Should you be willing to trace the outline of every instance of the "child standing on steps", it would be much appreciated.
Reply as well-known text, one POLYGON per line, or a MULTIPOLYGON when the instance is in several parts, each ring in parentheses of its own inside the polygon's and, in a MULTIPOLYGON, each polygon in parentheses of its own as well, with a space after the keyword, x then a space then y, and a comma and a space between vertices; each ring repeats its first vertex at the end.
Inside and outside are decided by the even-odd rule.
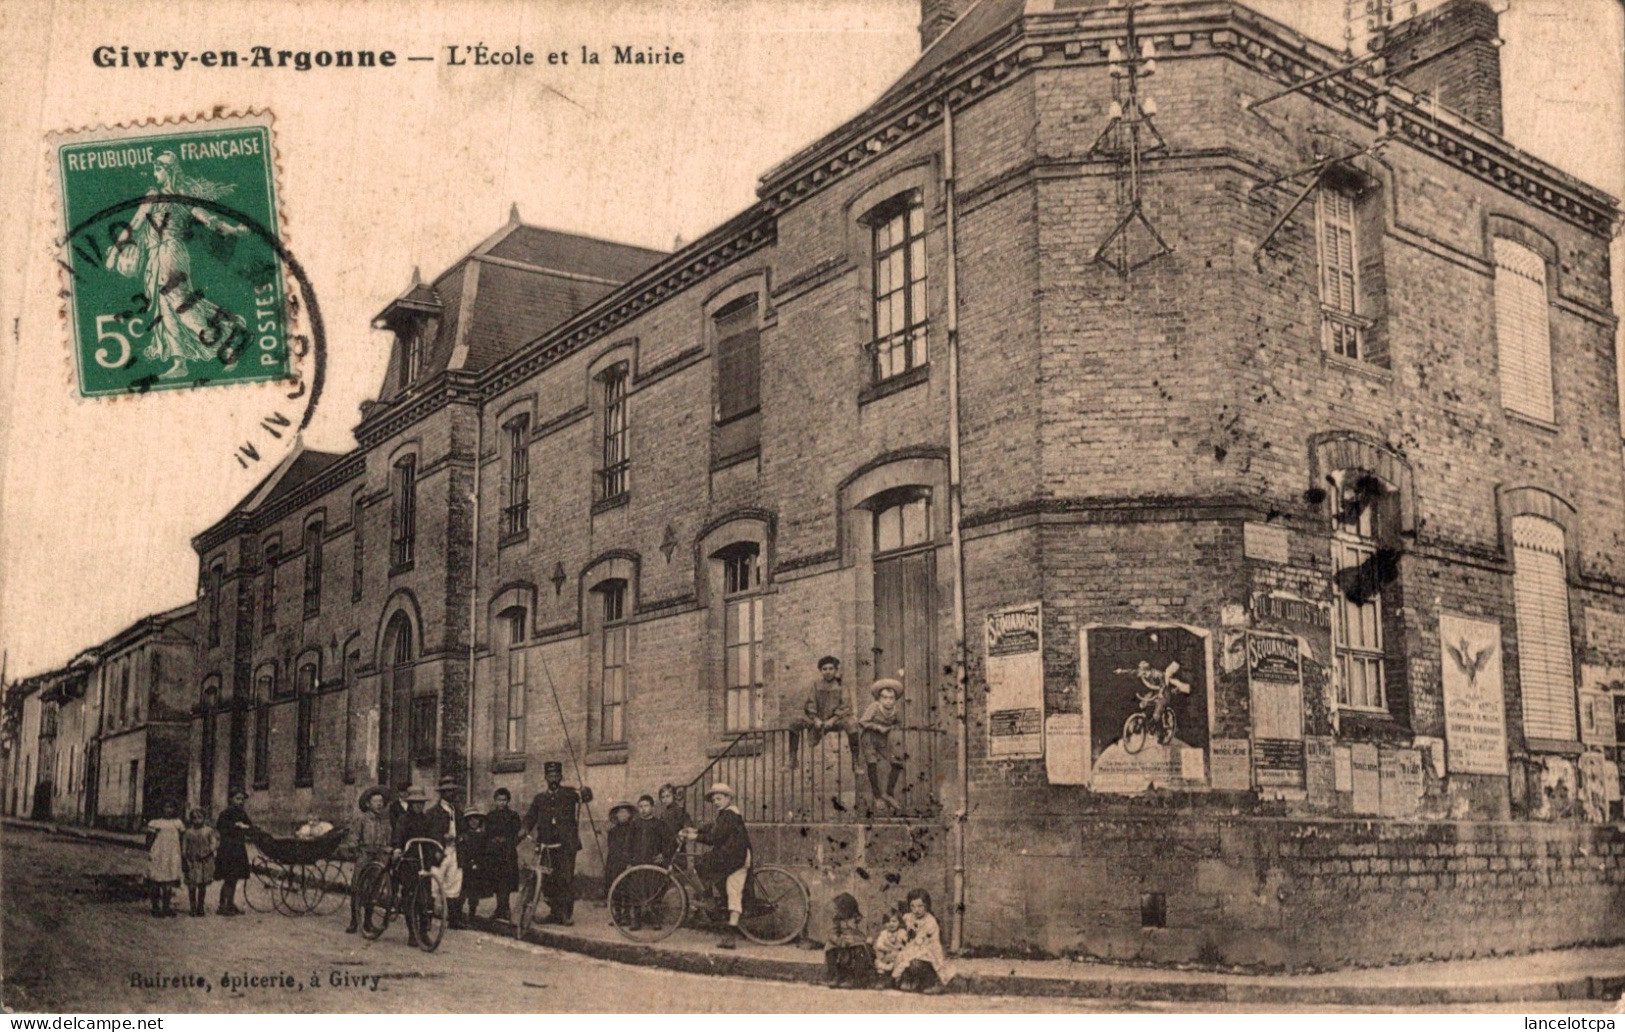
POLYGON ((171 801, 164 804, 161 817, 150 821, 146 827, 148 838, 148 878, 152 892, 152 917, 177 916, 173 906, 173 895, 182 878, 181 837, 184 826, 179 818, 177 805, 171 801))
POLYGON ((189 898, 189 913, 193 916, 204 916, 207 888, 214 878, 215 855, 219 845, 219 833, 207 823, 205 811, 195 808, 188 815, 187 826, 181 837, 181 848, 185 879, 189 898))

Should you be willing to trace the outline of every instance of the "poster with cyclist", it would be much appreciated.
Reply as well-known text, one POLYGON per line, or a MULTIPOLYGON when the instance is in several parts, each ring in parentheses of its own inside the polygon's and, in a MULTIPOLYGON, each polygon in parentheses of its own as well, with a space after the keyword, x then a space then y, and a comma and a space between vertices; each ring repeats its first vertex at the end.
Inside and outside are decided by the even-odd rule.
POLYGON ((1080 632, 1080 676, 1089 768, 1087 785, 1095 791, 1130 794, 1157 788, 1200 790, 1208 788, 1207 754, 1212 716, 1212 635, 1203 629, 1179 625, 1089 625, 1080 632))

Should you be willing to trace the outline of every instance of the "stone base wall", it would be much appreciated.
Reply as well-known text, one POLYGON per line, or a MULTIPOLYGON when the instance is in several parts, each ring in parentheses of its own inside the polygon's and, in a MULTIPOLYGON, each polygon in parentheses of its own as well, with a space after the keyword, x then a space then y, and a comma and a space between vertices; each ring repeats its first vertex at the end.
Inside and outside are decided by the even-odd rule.
POLYGON ((1525 952, 1581 944, 1625 941, 1625 826, 1519 822, 1474 823, 1226 818, 1171 814, 1114 818, 977 818, 970 821, 966 943, 995 951, 1085 955, 1120 960, 1335 967, 1525 952), (1154 926, 1161 906, 1163 927, 1154 926))

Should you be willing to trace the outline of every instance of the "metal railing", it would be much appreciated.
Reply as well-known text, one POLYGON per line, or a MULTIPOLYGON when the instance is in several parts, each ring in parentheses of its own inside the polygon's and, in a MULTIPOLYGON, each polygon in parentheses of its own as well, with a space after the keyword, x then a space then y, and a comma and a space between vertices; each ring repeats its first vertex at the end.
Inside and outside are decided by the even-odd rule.
MULTIPOLYGON (((903 766, 893 793, 898 805, 894 808, 876 800, 863 762, 854 763, 853 744, 844 730, 822 734, 786 728, 739 732, 697 777, 681 788, 684 805, 697 822, 709 821, 716 812, 704 796, 711 783, 726 782, 736 793, 735 802, 748 822, 869 822, 873 820, 932 818, 941 812, 938 763, 947 760, 946 732, 936 728, 906 727, 901 729, 903 766)), ((877 769, 881 792, 886 791, 890 764, 881 762, 877 769)))

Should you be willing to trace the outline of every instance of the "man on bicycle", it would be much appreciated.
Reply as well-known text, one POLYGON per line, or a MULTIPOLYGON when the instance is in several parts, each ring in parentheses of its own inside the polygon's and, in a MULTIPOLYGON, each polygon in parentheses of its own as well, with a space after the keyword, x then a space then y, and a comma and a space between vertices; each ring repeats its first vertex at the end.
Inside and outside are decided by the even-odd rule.
POLYGON ((738 926, 744 907, 744 893, 751 860, 750 840, 742 814, 734 803, 734 792, 726 783, 715 783, 706 796, 718 810, 715 820, 702 829, 685 828, 679 833, 682 838, 712 847, 695 862, 695 872, 712 892, 726 901, 728 921, 725 937, 717 944, 720 949, 736 949, 739 933, 738 926))
POLYGON ((1153 693, 1153 708, 1150 717, 1150 726, 1154 729, 1160 728, 1163 714, 1171 702, 1175 702, 1175 693, 1180 700, 1190 695, 1192 689, 1189 683, 1177 677, 1181 667, 1177 661, 1172 661, 1161 671, 1155 670, 1147 660, 1141 660, 1134 672, 1142 684, 1153 693))

